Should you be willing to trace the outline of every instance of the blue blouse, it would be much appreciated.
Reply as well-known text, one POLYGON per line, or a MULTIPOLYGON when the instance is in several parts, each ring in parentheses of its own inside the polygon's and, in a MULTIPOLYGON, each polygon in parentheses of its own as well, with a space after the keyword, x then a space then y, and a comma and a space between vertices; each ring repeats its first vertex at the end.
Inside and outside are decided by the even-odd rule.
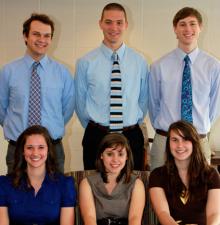
POLYGON ((55 225, 60 223, 60 217, 61 207, 74 207, 76 204, 76 191, 74 186, 74 182, 72 177, 66 177, 60 174, 52 178, 47 174, 38 193, 35 195, 34 188, 27 189, 27 184, 24 180, 20 188, 15 188, 12 184, 12 178, 9 176, 0 176, 0 206, 8 207, 9 218, 10 220, 10 224, 17 224, 28 225, 33 224, 42 225, 51 224, 55 225))

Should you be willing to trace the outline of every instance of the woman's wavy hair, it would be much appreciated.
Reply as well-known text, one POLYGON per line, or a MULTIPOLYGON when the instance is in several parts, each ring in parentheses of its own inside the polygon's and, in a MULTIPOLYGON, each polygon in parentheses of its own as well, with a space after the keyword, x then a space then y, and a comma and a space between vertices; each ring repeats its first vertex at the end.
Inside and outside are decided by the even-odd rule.
POLYGON ((207 190, 208 192, 207 185, 208 178, 210 171, 210 167, 202 151, 199 134, 197 133, 196 129, 192 124, 185 121, 178 121, 170 125, 168 132, 168 136, 166 144, 166 160, 165 165, 167 169, 169 180, 169 192, 175 199, 175 196, 180 196, 184 190, 186 194, 186 188, 183 184, 180 178, 175 162, 173 155, 171 154, 170 143, 170 135, 171 131, 172 131, 179 135, 186 140, 190 141, 192 144, 192 148, 193 148, 189 165, 188 170, 188 179, 189 177, 188 184, 189 184, 188 189, 189 200, 193 201, 194 200, 206 196, 207 190), (200 187, 200 191, 198 191, 198 187, 200 187))
POLYGON ((18 138, 16 144, 14 159, 14 161, 13 172, 11 173, 13 181, 13 185, 18 188, 21 184, 21 180, 26 179, 29 186, 30 184, 27 174, 27 163, 24 156, 24 148, 26 141, 29 136, 35 135, 39 135, 43 136, 47 144, 48 150, 46 164, 46 170, 48 174, 52 177, 58 170, 56 159, 51 137, 48 131, 45 127, 39 125, 35 125, 26 129, 18 138))
POLYGON ((119 182, 124 176, 124 182, 127 183, 130 181, 131 174, 133 170, 133 159, 132 152, 127 139, 123 134, 117 133, 109 133, 111 134, 107 134, 103 139, 100 144, 98 154, 97 152, 96 164, 96 168, 99 173, 100 171, 103 181, 103 182, 108 183, 107 176, 107 172, 104 165, 103 161, 101 158, 102 153, 104 152, 106 148, 116 148, 120 147, 121 149, 124 148, 126 149, 127 154, 127 158, 126 163, 124 167, 118 176, 116 181, 119 182))

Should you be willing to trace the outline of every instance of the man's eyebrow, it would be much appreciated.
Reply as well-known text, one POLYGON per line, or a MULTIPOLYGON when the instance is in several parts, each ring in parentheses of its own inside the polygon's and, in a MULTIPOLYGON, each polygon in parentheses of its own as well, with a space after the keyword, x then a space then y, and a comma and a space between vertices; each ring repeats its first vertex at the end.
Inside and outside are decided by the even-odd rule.
POLYGON ((37 31, 32 31, 32 33, 34 33, 46 35, 51 35, 52 33, 51 32, 45 33, 44 33, 37 31))

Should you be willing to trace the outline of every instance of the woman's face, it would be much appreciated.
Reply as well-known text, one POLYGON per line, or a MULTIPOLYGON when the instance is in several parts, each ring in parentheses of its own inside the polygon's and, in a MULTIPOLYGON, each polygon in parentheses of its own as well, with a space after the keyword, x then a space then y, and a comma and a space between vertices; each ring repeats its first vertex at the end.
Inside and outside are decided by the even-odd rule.
POLYGON ((101 153, 101 158, 105 167, 107 173, 110 173, 118 175, 120 172, 124 167, 126 163, 127 157, 127 153, 126 148, 121 146, 117 146, 117 147, 106 148, 102 154, 101 153))
POLYGON ((179 131, 180 134, 172 130, 171 129, 170 136, 170 147, 171 153, 176 161, 190 161, 191 155, 193 150, 193 146, 191 141, 185 139, 181 131, 179 131))
POLYGON ((36 134, 35 134, 27 137, 26 142, 24 146, 24 156, 27 163, 27 167, 30 168, 40 168, 45 167, 47 158, 48 151, 48 147, 45 139, 42 135, 36 134))

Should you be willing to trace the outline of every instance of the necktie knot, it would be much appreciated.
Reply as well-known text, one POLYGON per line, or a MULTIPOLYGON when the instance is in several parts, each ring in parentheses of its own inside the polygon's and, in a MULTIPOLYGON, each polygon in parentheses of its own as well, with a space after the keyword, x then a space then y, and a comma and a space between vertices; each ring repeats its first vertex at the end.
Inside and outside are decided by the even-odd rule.
POLYGON ((188 64, 189 64, 190 60, 189 56, 187 54, 184 58, 185 63, 188 64))
POLYGON ((118 61, 119 59, 117 52, 113 52, 112 57, 113 62, 114 61, 118 61))
POLYGON ((33 64, 33 70, 36 70, 40 63, 41 62, 35 61, 33 64))

